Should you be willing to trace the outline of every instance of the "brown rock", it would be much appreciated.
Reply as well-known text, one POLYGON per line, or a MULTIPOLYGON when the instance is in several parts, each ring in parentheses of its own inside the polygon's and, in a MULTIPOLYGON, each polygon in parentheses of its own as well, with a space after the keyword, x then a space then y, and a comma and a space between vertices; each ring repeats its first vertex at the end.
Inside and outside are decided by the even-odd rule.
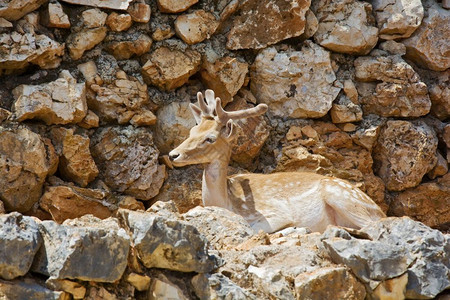
POLYGON ((43 23, 48 27, 61 28, 70 28, 71 24, 69 19, 67 15, 63 10, 63 9, 62 5, 58 2, 53 2, 55 3, 49 3, 47 9, 43 11, 42 15, 41 13, 43 23))
POLYGON ((103 8, 121 10, 125 10, 127 9, 129 5, 133 0, 61 0, 64 2, 77 5, 83 5, 96 7, 103 8))
POLYGON ((134 22, 143 23, 148 23, 150 20, 151 14, 151 10, 150 6, 143 1, 141 2, 135 2, 131 4, 127 11, 131 17, 134 22))
POLYGON ((381 126, 383 125, 383 120, 378 117, 379 116, 374 115, 370 115, 365 118, 359 125, 356 131, 352 136, 352 140, 357 144, 364 147, 371 152, 378 139, 379 134, 381 130, 381 126))
POLYGON ((408 272, 398 277, 386 280, 382 282, 374 289, 373 294, 378 299, 406 299, 406 288, 408 281, 408 272))
POLYGON ((89 9, 82 12, 81 16, 82 26, 89 29, 95 28, 102 27, 105 25, 106 21, 108 15, 104 12, 99 9, 95 8, 96 9, 89 9))
POLYGON ((175 31, 170 26, 166 25, 167 26, 162 25, 162 27, 160 27, 156 28, 152 35, 152 39, 156 41, 161 41, 170 38, 175 35, 175 31))
POLYGON ((144 204, 133 197, 131 196, 117 196, 117 197, 119 200, 118 204, 119 208, 127 209, 132 210, 145 210, 144 204))
POLYGON ((146 53, 150 50, 152 43, 152 39, 145 34, 133 34, 127 37, 131 39, 124 41, 116 41, 110 42, 106 45, 105 49, 110 53, 118 60, 123 60, 128 59, 134 55, 140 56, 146 53))
POLYGON ((423 3, 427 10, 427 16, 423 19, 421 24, 417 30, 408 38, 402 41, 407 50, 406 57, 425 68, 438 71, 444 71, 450 67, 450 56, 448 55, 448 51, 450 43, 450 36, 448 33, 450 30, 450 11, 443 9, 436 1, 427 1, 423 3))
POLYGON ((450 70, 446 71, 441 73, 440 74, 437 81, 429 86, 429 94, 432 105, 431 108, 431 112, 437 117, 441 120, 444 120, 450 117, 450 70))
POLYGON ((130 126, 126 127, 105 127, 97 130, 91 140, 91 150, 97 165, 100 171, 99 178, 103 180, 109 187, 118 192, 133 196, 141 200, 148 200, 157 195, 165 177, 165 166, 158 164, 158 150, 154 147, 152 134, 147 130, 143 128, 136 128, 130 126))
POLYGON ((306 23, 304 31, 299 37, 301 40, 305 40, 310 38, 314 36, 318 29, 318 26, 319 22, 317 18, 313 12, 309 9, 308 10, 305 15, 306 19, 306 23))
POLYGON ((90 141, 88 137, 84 137, 81 135, 75 134, 73 129, 69 129, 60 127, 58 128, 52 128, 51 133, 52 141, 55 146, 56 151, 60 158, 59 161, 59 169, 60 173, 64 178, 72 181, 84 187, 98 176, 98 169, 90 153, 89 146, 90 141))
POLYGON ((324 116, 331 108, 333 101, 339 93, 340 88, 333 86, 336 78, 331 65, 330 55, 328 51, 317 45, 307 40, 301 51, 278 51, 274 48, 267 48, 260 52, 252 65, 250 74, 251 78, 250 86, 252 92, 258 100, 260 102, 268 104, 270 113, 277 116, 296 118, 316 118, 324 116))
POLYGON ((3 214, 7 213, 6 212, 4 205, 2 201, 0 201, 0 215, 3 214))
POLYGON ((383 179, 389 191, 401 191, 418 185, 421 181, 423 176, 435 167, 437 160, 435 155, 438 141, 436 135, 432 129, 422 121, 388 121, 382 130, 379 137, 377 146, 373 149, 374 161, 374 172, 383 179))
POLYGON ((396 193, 391 196, 391 203, 389 213, 390 215, 399 216, 409 216, 431 227, 437 227, 450 223, 450 175, 448 174, 434 182, 424 183, 416 187, 408 189, 400 193, 396 193))
POLYGON ((85 79, 88 84, 88 86, 95 81, 96 76, 98 76, 98 72, 97 67, 94 61, 89 61, 82 64, 77 65, 77 69, 82 73, 85 79))
POLYGON ((145 275, 140 275, 136 273, 131 273, 127 275, 125 280, 135 287, 138 291, 145 291, 149 289, 150 288, 151 278, 145 275))
POLYGON ((84 297, 86 293, 86 288, 81 284, 80 283, 65 279, 57 279, 49 278, 46 282, 46 286, 51 289, 53 290, 62 291, 66 292, 72 295, 73 299, 84 299, 84 297))
POLYGON ((188 14, 184 14, 178 17, 177 18, 174 24, 176 34, 186 43, 190 45, 198 43, 210 38, 214 33, 218 27, 219 23, 216 19, 212 13, 201 10, 197 10, 193 12, 188 14))
POLYGON ((50 141, 43 138, 25 127, 19 126, 10 128, 0 127, 0 187, 0 196, 7 211, 11 211, 26 212, 38 201, 41 195, 43 184, 47 175, 51 175, 56 171, 58 160, 54 149, 50 141))
POLYGON ((172 0, 158 0, 157 2, 159 10, 164 13, 177 13, 182 12, 186 10, 191 6, 198 2, 198 0, 188 0, 184 1, 172 0))
POLYGON ((29 119, 38 119, 43 121, 47 124, 61 124, 78 123, 84 118, 87 112, 86 95, 85 96, 86 89, 84 83, 78 83, 71 75, 68 71, 65 70, 60 73, 58 80, 46 84, 38 85, 20 85, 13 90, 13 94, 15 99, 14 106, 14 111, 17 121, 23 121, 29 119))
POLYGON ((132 24, 132 19, 130 15, 125 13, 123 14, 119 14, 115 12, 113 12, 107 16, 106 22, 107 26, 113 31, 118 32, 124 31, 130 28, 132 24))
POLYGON ((245 0, 240 6, 228 35, 227 48, 232 50, 245 49, 260 49, 276 43, 285 39, 301 35, 304 31, 306 22, 305 17, 311 2, 310 0, 293 1, 289 0, 273 0, 267 1, 249 0, 245 0))
POLYGON ((244 62, 240 62, 238 59, 230 57, 225 57, 217 60, 213 63, 208 62, 207 59, 203 64, 200 73, 202 81, 208 89, 213 89, 217 97, 221 98, 223 107, 224 106, 232 101, 234 96, 244 84, 246 76, 248 72, 248 64, 244 62))
POLYGON ((150 111, 146 110, 142 110, 144 111, 138 112, 134 115, 130 121, 130 124, 137 126, 148 126, 156 124, 157 119, 155 115, 150 111))
POLYGON ((317 43, 326 48, 335 52, 360 55, 369 53, 372 48, 374 48, 378 40, 378 29, 372 26, 374 22, 371 19, 372 7, 369 3, 351 0, 349 1, 325 0, 313 1, 311 7, 319 21, 318 30, 314 35, 314 39, 317 43))
POLYGON ((0 124, 9 119, 12 114, 11 112, 3 108, 0 108, 0 124))
POLYGON ((13 26, 13 24, 7 20, 3 18, 0 18, 0 28, 12 28, 13 26))
POLYGON ((99 126, 99 118, 93 111, 89 110, 88 110, 86 115, 77 125, 83 128, 89 129, 91 128, 95 128, 99 126))
POLYGON ((10 0, 2 3, 2 5, 0 8, 0 17, 4 18, 9 21, 14 21, 18 20, 27 14, 35 10, 48 1, 49 0, 10 0))
POLYGON ((72 34, 68 37, 67 42, 67 47, 69 51, 70 56, 73 60, 77 60, 81 58, 85 51, 89 50, 93 48, 102 41, 106 37, 107 29, 106 27, 97 27, 99 28, 88 29, 84 29, 78 32, 72 34))
POLYGON ((439 151, 436 152, 437 162, 434 168, 427 174, 430 179, 434 179, 439 176, 442 176, 448 173, 448 163, 446 159, 441 155, 439 151))
POLYGON ((340 96, 338 100, 334 102, 330 111, 330 115, 333 123, 345 123, 352 122, 361 121, 363 113, 360 106, 352 102, 349 98, 345 96, 340 96))
POLYGON ((201 56, 198 52, 191 50, 187 50, 183 52, 176 50, 171 50, 165 47, 162 47, 157 49, 150 54, 150 58, 142 68, 142 74, 146 83, 148 84, 157 86, 160 90, 168 91, 172 90, 185 84, 188 80, 190 76, 194 74, 199 70, 201 62, 201 56))

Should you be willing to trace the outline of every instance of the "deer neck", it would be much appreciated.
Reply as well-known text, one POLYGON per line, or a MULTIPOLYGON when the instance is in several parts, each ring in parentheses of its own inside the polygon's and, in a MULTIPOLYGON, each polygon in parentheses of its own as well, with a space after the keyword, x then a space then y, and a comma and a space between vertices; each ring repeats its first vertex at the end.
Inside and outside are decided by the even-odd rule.
POLYGON ((227 170, 230 157, 231 153, 231 149, 229 149, 226 154, 210 163, 205 167, 203 175, 202 188, 202 198, 204 206, 216 206, 225 208, 231 210, 232 208, 231 202, 229 201, 227 189, 227 170))

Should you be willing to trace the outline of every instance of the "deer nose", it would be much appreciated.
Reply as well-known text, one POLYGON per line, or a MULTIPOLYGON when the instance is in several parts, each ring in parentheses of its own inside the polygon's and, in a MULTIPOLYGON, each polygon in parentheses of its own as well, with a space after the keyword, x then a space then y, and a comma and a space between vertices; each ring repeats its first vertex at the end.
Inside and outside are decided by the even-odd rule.
POLYGON ((181 155, 178 153, 170 152, 169 155, 170 160, 172 161, 179 157, 181 155))

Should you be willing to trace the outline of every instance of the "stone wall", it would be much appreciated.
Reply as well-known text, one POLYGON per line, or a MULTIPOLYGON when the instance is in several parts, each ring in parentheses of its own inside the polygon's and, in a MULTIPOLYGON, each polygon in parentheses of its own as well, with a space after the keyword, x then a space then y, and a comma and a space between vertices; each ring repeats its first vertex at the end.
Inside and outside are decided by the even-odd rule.
MULTIPOLYGON (((164 165, 164 156, 187 136, 195 121, 187 106, 196 100, 196 92, 213 88, 229 111, 265 103, 270 107, 266 115, 240 122, 239 136, 234 147, 229 173, 252 172, 310 171, 346 179, 369 194, 389 216, 407 216, 446 233, 450 227, 450 41, 450 6, 448 1, 423 0, 365 1, 353 0, 193 0, 187 1, 149 0, 10 0, 0 5, 0 219, 0 250, 0 287, 0 298, 86 299, 161 299, 158 293, 184 298, 246 299, 332 297, 314 288, 333 279, 345 299, 382 298, 392 284, 406 298, 433 297, 448 287, 449 262, 426 271, 417 266, 417 257, 407 257, 393 270, 379 274, 357 270, 343 248, 356 245, 369 264, 380 258, 380 266, 403 255, 411 245, 389 250, 389 257, 378 257, 380 247, 393 242, 367 230, 356 233, 334 232, 320 236, 299 230, 278 235, 254 235, 241 220, 225 211, 193 209, 201 203, 201 168, 195 166, 172 170, 164 165), (436 273, 442 285, 427 287, 421 284, 429 279, 436 273), (285 257, 291 268, 273 267, 285 257), (305 254, 304 262, 289 261, 305 254), (249 279, 238 277, 244 269, 249 279)), ((449 253, 449 237, 406 219, 392 219, 386 228, 408 231, 420 227, 411 241, 419 238, 421 232, 430 232, 439 249, 423 248, 425 263, 439 265, 439 253, 449 253)))

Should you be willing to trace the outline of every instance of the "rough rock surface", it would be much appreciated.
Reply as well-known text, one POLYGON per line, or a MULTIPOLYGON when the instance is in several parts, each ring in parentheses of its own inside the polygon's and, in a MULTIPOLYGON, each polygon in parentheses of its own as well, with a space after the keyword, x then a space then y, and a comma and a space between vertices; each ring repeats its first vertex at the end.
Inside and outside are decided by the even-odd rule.
MULTIPOLYGON (((38 226, 36 223, 31 217, 23 216, 16 212, 8 214, 0 215, 0 278, 10 280, 26 274, 30 268, 35 255, 42 243, 42 239, 39 233, 38 226)), ((0 290, 0 298, 2 292, 0 290)))
POLYGON ((276 43, 285 39, 298 36, 304 32, 306 21, 305 15, 309 8, 311 1, 309 0, 294 1, 290 0, 272 0, 263 2, 256 0, 245 0, 240 6, 231 28, 228 34, 227 48, 232 50, 243 49, 260 49, 276 43), (264 24, 264 26, 259 25, 264 24))
POLYGON ((129 5, 133 0, 61 0, 64 2, 72 4, 90 6, 104 8, 121 10, 125 10, 127 9, 129 5))
POLYGON ((343 95, 338 98, 338 100, 334 102, 330 111, 330 115, 333 123, 344 123, 361 121, 363 114, 361 107, 357 104, 353 103, 347 96, 343 95))
POLYGON ((227 277, 221 274, 199 274, 192 278, 192 282, 193 288, 196 294, 201 300, 216 299, 224 299, 247 300, 253 300, 257 298, 247 290, 240 287, 227 277))
POLYGON ((132 3, 128 9, 127 11, 130 15, 131 17, 134 22, 143 23, 147 23, 150 21, 151 13, 151 8, 149 5, 142 1, 143 2, 139 2, 135 1, 137 2, 132 3))
POLYGON ((431 170, 435 166, 437 159, 435 155, 438 141, 435 132, 427 125, 422 121, 407 121, 395 120, 387 122, 385 127, 381 131, 378 143, 373 152, 374 158, 374 170, 376 174, 382 178, 386 185, 386 188, 391 191, 401 191, 418 185, 421 181, 423 176, 431 170))
POLYGON ((66 300, 69 295, 63 292, 58 291, 54 291, 45 287, 37 282, 30 279, 26 279, 22 281, 23 280, 4 281, 0 280, 0 297, 3 299, 19 299, 60 300, 66 300))
POLYGON ((379 37, 386 40, 405 38, 409 37, 417 29, 421 23, 424 15, 424 10, 420 0, 397 0, 393 1, 387 0, 377 0, 372 2, 373 9, 379 30, 379 37))
POLYGON ((115 12, 113 12, 107 16, 106 22, 107 26, 113 31, 118 32, 124 31, 130 28, 133 23, 130 15, 125 13, 123 14, 119 14, 115 12))
POLYGON ((159 8, 161 12, 172 13, 178 13, 186 10, 191 6, 198 2, 198 0, 188 0, 184 1, 172 0, 157 0, 158 8, 159 8))
POLYGON ((4 204, 7 211, 13 211, 26 212, 39 200, 45 178, 55 172, 57 167, 58 161, 55 151, 49 140, 43 138, 25 127, 19 126, 10 128, 6 127, 0 127, 0 184, 1 188, 0 197, 4 204))
POLYGON ((148 35, 139 33, 129 35, 127 40, 119 40, 115 41, 113 36, 108 36, 105 40, 107 43, 105 49, 110 53, 118 60, 125 60, 130 58, 135 55, 140 56, 146 53, 150 50, 152 43, 152 39, 148 35), (113 40, 110 43, 109 40, 113 40))
POLYGON ((3 2, 0 8, 0 17, 10 21, 15 21, 21 18, 27 14, 35 10, 48 1, 49 0, 11 0, 3 2))
POLYGON ((432 105, 431 110, 434 115, 441 120, 449 119, 450 115, 450 69, 444 72, 440 72, 437 81, 429 86, 429 94, 432 105))
POLYGON ((75 134, 74 129, 69 129, 61 127, 57 127, 52 129, 50 134, 57 153, 59 156, 59 169, 60 173, 63 177, 76 183, 83 187, 85 186, 96 178, 98 174, 98 169, 91 155, 89 147, 90 142, 89 138, 78 134, 75 134))
POLYGON ((48 27, 61 28, 70 28, 71 24, 68 16, 64 11, 62 6, 59 2, 55 2, 53 3, 49 3, 47 9, 42 14, 42 20, 48 27))
POLYGON ((47 124, 61 124, 78 123, 85 117, 87 112, 86 95, 86 89, 84 83, 77 83, 75 78, 67 71, 62 71, 57 80, 46 84, 38 85, 20 85, 13 90, 13 94, 15 99, 14 108, 15 115, 18 121, 30 119, 36 119, 44 121, 47 124))
POLYGON ((403 40, 402 42, 406 47, 406 57, 421 65, 425 68, 438 71, 444 71, 450 67, 450 60, 449 51, 450 37, 448 33, 450 30, 450 11, 442 8, 437 2, 429 0, 423 3, 427 9, 427 13, 418 29, 407 39, 403 40))
POLYGON ((158 159, 159 151, 154 147, 152 134, 147 130, 143 128, 136 128, 129 126, 127 127, 105 127, 98 130, 91 139, 91 151, 100 172, 99 176, 109 187, 118 192, 133 196, 142 200, 147 200, 157 195, 165 176, 165 166, 158 164, 158 159))
POLYGON ((201 10, 197 10, 191 13, 180 15, 176 20, 174 24, 176 34, 186 43, 190 45, 196 44, 210 38, 216 30, 219 24, 215 17, 212 13, 201 10))
POLYGON ((333 85, 336 78, 331 65, 329 52, 314 43, 308 41, 301 51, 293 51, 279 52, 274 48, 267 48, 260 52, 251 67, 251 90, 259 102, 268 104, 270 113, 276 116, 288 116, 292 118, 316 118, 324 116, 331 108, 333 100, 337 97, 340 88, 333 85))
POLYGON ((207 247, 207 241, 197 230, 194 226, 172 219, 164 218, 151 213, 147 213, 124 210, 120 210, 119 213, 121 217, 127 225, 132 235, 133 244, 138 254, 138 257, 147 268, 151 268, 155 267, 184 272, 209 272, 218 266, 219 261, 217 257, 208 254, 207 247))
POLYGON ((323 47, 336 52, 358 55, 367 54, 376 44, 378 40, 378 30, 371 19, 372 18, 372 8, 369 3, 352 0, 320 0, 318 1, 313 1, 311 7, 319 21, 318 29, 314 35, 314 40, 323 47))
POLYGON ((127 265, 127 259, 130 246, 130 238, 123 228, 120 228, 117 220, 112 219, 101 220, 92 216, 85 216, 75 220, 67 220, 61 226, 52 221, 44 221, 39 224, 39 229, 44 241, 43 245, 38 252, 32 268, 33 271, 49 276, 55 279, 77 279, 85 281, 112 282, 120 279, 127 265), (87 258, 91 263, 85 263, 87 258))
POLYGON ((142 74, 147 84, 154 85, 162 90, 169 91, 179 87, 186 83, 191 75, 195 74, 199 70, 201 62, 201 56, 197 51, 189 50, 182 52, 178 50, 171 50, 165 47, 161 47, 152 52, 149 59, 142 68, 142 74))

